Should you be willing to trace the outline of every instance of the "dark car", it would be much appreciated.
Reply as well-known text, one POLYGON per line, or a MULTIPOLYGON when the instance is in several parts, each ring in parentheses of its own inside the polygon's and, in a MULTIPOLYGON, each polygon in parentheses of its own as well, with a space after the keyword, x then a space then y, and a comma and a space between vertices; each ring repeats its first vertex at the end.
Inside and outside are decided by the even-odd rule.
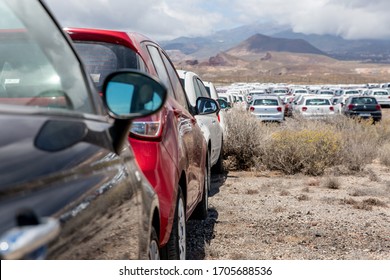
POLYGON ((355 117, 363 119, 371 119, 375 122, 380 121, 382 117, 382 112, 380 104, 377 102, 376 98, 372 97, 364 96, 351 96, 346 99, 344 106, 342 108, 342 113, 346 116, 351 117, 355 117))
POLYGON ((163 105, 166 95, 165 87, 147 74, 129 70, 113 73, 104 80, 101 99, 66 36, 40 1, 0 0, 0 63, 0 123, 1 127, 0 142, 0 259, 159 259, 158 251, 159 207, 157 196, 150 184, 143 176, 128 145, 127 136, 132 119, 155 113, 163 105), (144 86, 152 88, 150 99, 144 99, 144 86))
POLYGON ((127 32, 111 30, 76 28, 65 28, 72 39, 75 47, 83 61, 97 88, 101 90, 102 81, 109 73, 122 68, 130 68, 145 72, 160 79, 168 90, 168 99, 159 113, 140 119, 135 120, 129 132, 129 141, 135 154, 138 164, 156 191, 160 202, 161 224, 159 232, 161 257, 165 259, 186 259, 186 221, 191 217, 199 219, 207 218, 208 204, 208 191, 210 184, 210 161, 208 157, 206 141, 194 116, 201 113, 200 106, 194 108, 190 106, 174 66, 165 52, 156 42, 137 32, 127 32))

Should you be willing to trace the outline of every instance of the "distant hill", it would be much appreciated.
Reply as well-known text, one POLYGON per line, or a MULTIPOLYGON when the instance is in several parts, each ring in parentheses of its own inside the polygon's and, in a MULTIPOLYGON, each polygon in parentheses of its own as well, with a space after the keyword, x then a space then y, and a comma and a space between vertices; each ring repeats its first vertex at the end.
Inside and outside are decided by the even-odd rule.
POLYGON ((326 55, 326 53, 316 48, 303 39, 293 39, 275 38, 267 36, 261 34, 257 34, 252 36, 235 47, 226 51, 229 53, 236 52, 234 53, 247 52, 261 53, 270 51, 277 52, 281 52, 300 53, 309 54, 326 55))
POLYGON ((227 30, 222 30, 208 36, 192 38, 186 37, 182 37, 169 41, 160 42, 163 48, 167 50, 177 50, 196 59, 203 60, 233 48, 250 37, 257 34, 262 34, 273 38, 286 39, 302 39, 329 56, 342 60, 353 60, 365 62, 390 63, 390 40, 348 40, 344 39, 339 36, 297 33, 286 27, 270 23, 260 23, 256 23, 227 30))

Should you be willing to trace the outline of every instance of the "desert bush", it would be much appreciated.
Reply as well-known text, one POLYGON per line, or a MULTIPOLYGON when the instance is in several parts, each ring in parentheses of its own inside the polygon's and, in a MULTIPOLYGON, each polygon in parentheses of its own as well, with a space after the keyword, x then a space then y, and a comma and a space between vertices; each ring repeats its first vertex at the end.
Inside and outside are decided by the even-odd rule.
POLYGON ((339 156, 342 160, 342 164, 352 171, 362 171, 366 165, 372 162, 377 156, 378 146, 378 135, 376 127, 369 121, 359 121, 352 119, 342 121, 343 122, 339 129, 342 134, 342 150, 339 156))
POLYGON ((323 182, 323 186, 326 188, 333 189, 340 189, 340 182, 337 177, 326 177, 323 182))
POLYGON ((245 170, 264 169, 281 171, 285 174, 293 174, 302 173, 316 176, 324 174, 325 170, 339 166, 350 172, 359 172, 364 170, 365 166, 378 156, 378 146, 384 147, 381 157, 381 161, 390 166, 390 144, 386 144, 390 136, 390 129, 380 123, 374 125, 369 121, 351 119, 343 116, 317 121, 300 118, 289 118, 283 123, 279 125, 272 125, 260 122, 247 111, 233 108, 226 115, 227 134, 224 143, 224 160, 228 159, 227 165, 229 170, 245 170))
POLYGON ((382 164, 386 166, 390 167, 390 143, 384 143, 380 148, 379 159, 382 164))
POLYGON ((263 126, 260 121, 252 117, 250 113, 244 110, 236 108, 232 108, 227 112, 225 120, 226 122, 226 132, 224 144, 224 158, 229 159, 231 168, 232 167, 239 170, 245 170, 254 167, 258 165, 259 158, 262 154, 263 142, 266 137, 265 132, 266 130, 263 126))
POLYGON ((293 130, 287 129, 276 132, 272 134, 272 140, 267 150, 267 154, 263 157, 264 163, 268 168, 282 171, 287 174, 294 174, 300 172, 309 175, 322 175, 326 167, 335 165, 338 161, 338 155, 340 151, 341 143, 341 139, 339 135, 329 129, 314 129, 293 130))

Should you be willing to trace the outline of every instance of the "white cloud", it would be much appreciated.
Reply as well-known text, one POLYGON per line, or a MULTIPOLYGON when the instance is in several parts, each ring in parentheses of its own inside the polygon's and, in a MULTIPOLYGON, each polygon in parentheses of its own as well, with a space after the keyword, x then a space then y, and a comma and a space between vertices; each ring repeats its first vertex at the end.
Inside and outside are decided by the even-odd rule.
POLYGON ((386 0, 379 0, 375 1, 365 0, 319 0, 315 1, 311 0, 276 0, 272 1, 266 0, 252 0, 242 1, 238 0, 234 3, 239 14, 252 17, 263 17, 273 19, 280 23, 290 25, 294 31, 303 33, 326 34, 339 35, 345 38, 353 39, 366 38, 390 38, 390 29, 386 27, 390 26, 390 18, 387 13, 390 7, 390 1, 386 0))
POLYGON ((137 31, 156 39, 170 39, 181 36, 201 36, 210 34, 217 30, 230 28, 259 21, 271 20, 284 25, 289 25, 296 32, 320 34, 332 34, 352 39, 363 38, 390 38, 390 17, 386 14, 390 7, 390 1, 386 0, 328 0, 218 0, 211 1, 205 0, 145 0, 141 1, 135 0, 46 0, 63 26, 91 27, 137 31))
POLYGON ((215 24, 222 20, 222 16, 216 13, 200 8, 202 1, 158 0, 145 0, 141 1, 135 0, 70 0, 65 1, 59 0, 46 0, 46 2, 60 22, 62 26, 85 27, 89 27, 126 30, 131 31, 137 31, 156 38, 173 38, 181 36, 201 36, 209 34, 214 30, 215 24))

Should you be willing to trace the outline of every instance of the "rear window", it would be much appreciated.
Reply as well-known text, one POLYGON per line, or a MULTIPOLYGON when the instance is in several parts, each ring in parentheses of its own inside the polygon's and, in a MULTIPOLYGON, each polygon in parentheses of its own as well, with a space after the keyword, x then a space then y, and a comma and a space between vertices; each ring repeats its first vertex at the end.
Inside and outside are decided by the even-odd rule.
POLYGON ((278 100, 274 99, 257 99, 253 101, 253 105, 257 105, 272 106, 278 106, 279 104, 278 105, 278 100))
POLYGON ((352 95, 356 94, 360 94, 359 91, 346 91, 345 94, 352 95))
POLYGON ((379 91, 381 92, 378 91, 373 93, 375 94, 374 95, 382 96, 386 96, 390 94, 389 93, 384 91, 379 91))
POLYGON ((75 42, 75 47, 93 81, 100 91, 106 77, 111 73, 123 68, 144 69, 141 66, 143 63, 141 59, 133 50, 121 45, 98 42, 75 42))
POLYGON ((308 99, 310 100, 306 100, 306 105, 321 106, 331 105, 330 104, 330 100, 326 99, 308 99))
POLYGON ((377 102, 375 98, 371 98, 368 97, 364 98, 353 98, 351 101, 352 104, 377 104, 377 102))

